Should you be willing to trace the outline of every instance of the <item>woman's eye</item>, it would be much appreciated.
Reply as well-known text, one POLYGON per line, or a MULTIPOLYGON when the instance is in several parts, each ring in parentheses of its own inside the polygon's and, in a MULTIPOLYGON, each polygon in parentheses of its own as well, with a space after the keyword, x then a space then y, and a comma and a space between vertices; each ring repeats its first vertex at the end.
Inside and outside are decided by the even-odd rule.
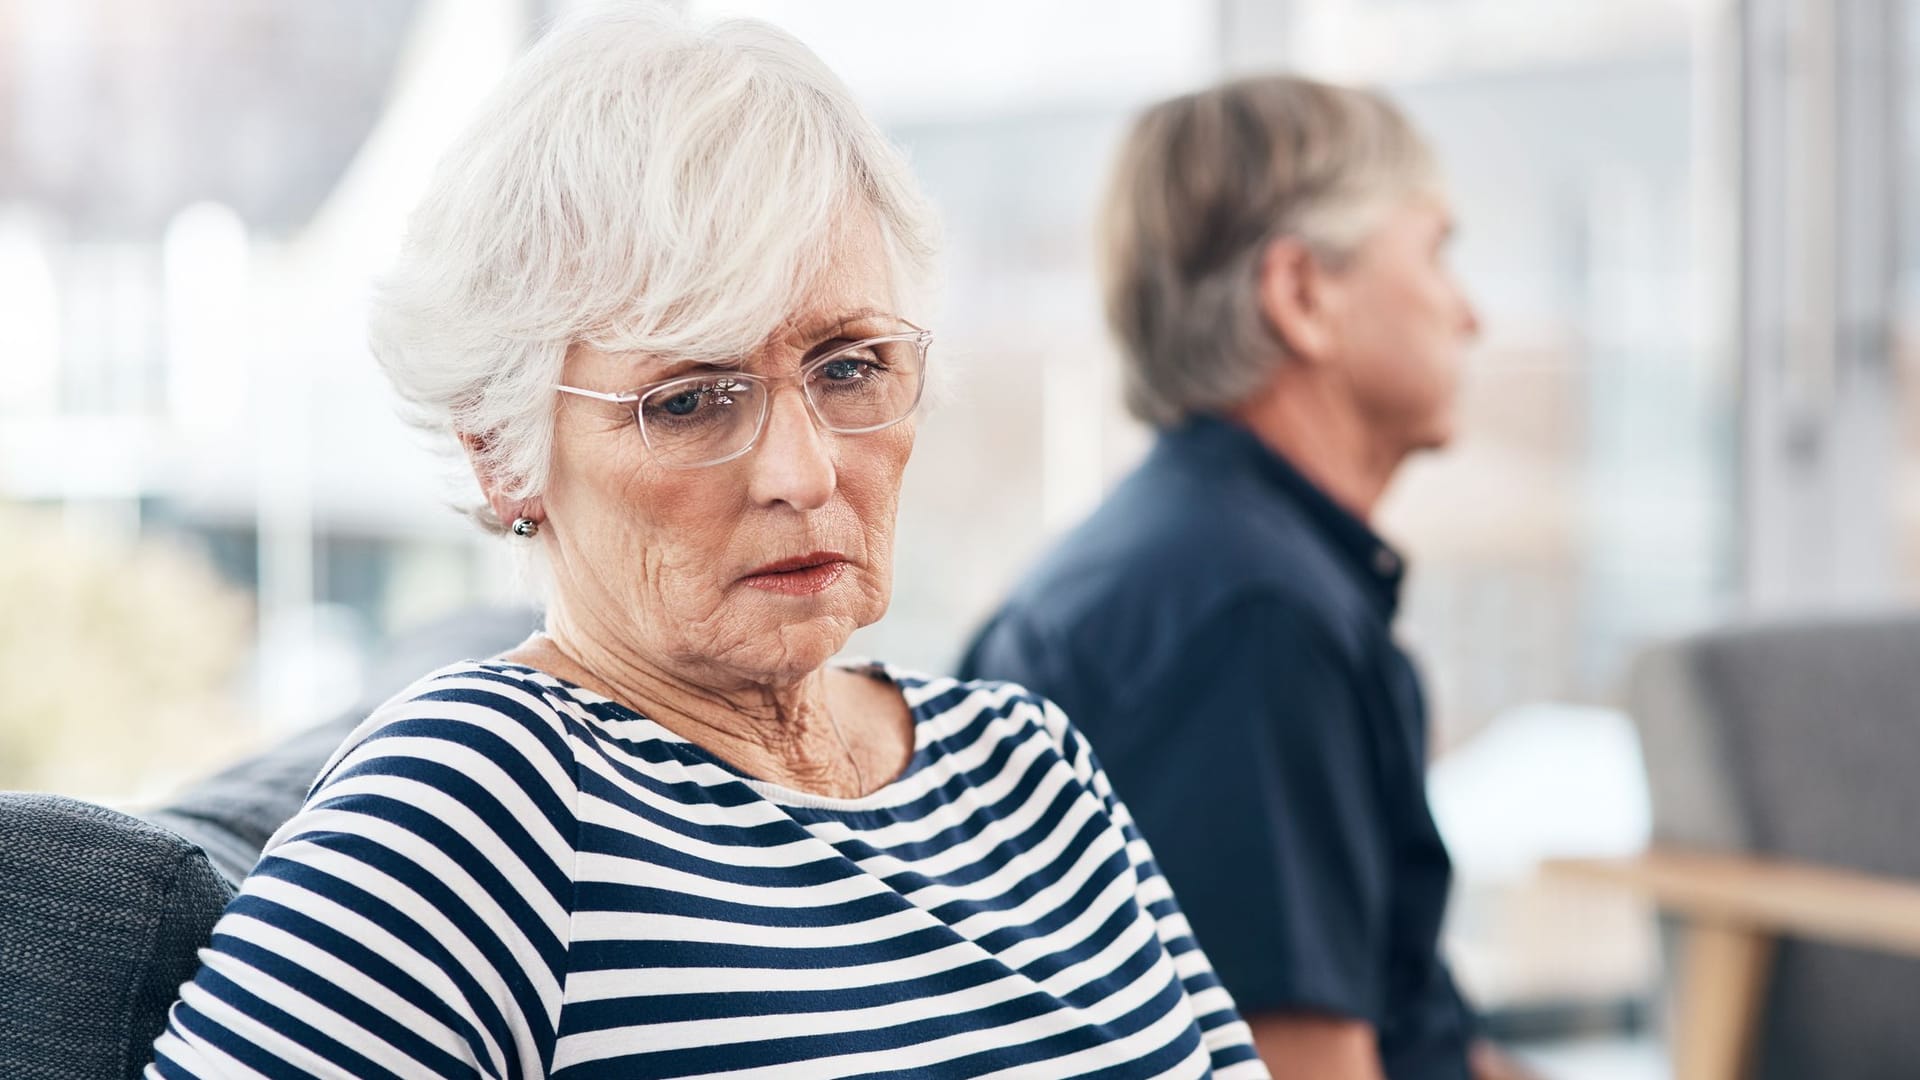
POLYGON ((849 381, 871 376, 877 372, 879 366, 871 360, 854 357, 845 357, 830 361, 822 366, 821 373, 831 381, 849 381))
POLYGON ((737 379, 720 379, 713 382, 689 386, 649 400, 644 408, 647 414, 665 419, 678 420, 706 417, 719 409, 735 405, 739 397, 747 388, 747 384, 737 379))

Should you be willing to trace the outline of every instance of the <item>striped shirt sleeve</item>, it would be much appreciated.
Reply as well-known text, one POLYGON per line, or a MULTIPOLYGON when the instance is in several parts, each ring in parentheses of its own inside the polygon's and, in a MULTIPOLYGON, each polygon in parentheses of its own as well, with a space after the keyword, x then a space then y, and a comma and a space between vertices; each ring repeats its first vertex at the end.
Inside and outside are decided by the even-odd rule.
POLYGON ((1229 1080, 1255 1080, 1269 1075, 1253 1045, 1252 1034, 1194 936, 1147 843, 1109 781, 1090 744, 1051 701, 1045 701, 1045 722, 1079 781, 1101 799, 1111 819, 1121 829, 1139 885, 1137 902, 1155 921, 1158 935, 1175 965, 1208 1050, 1214 1075, 1229 1080))
POLYGON ((363 738, 330 765, 298 814, 279 831, 215 929, 201 969, 174 1007, 146 1077, 524 1077, 544 1075, 555 1041, 571 913, 578 788, 566 722, 523 683, 471 670, 434 678, 420 693, 392 701, 362 728, 363 738))

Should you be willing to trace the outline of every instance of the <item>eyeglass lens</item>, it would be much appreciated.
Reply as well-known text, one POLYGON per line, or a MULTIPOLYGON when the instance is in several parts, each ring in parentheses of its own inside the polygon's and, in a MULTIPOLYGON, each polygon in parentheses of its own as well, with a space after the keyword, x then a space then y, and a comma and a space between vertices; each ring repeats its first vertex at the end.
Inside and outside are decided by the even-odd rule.
MULTIPOLYGON (((770 403, 769 386, 759 378, 718 371, 676 380, 650 390, 637 404, 638 417, 649 448, 663 464, 687 466, 715 463, 738 455, 754 442, 764 426, 770 403)), ((893 425, 910 413, 919 400, 924 373, 923 345, 916 339, 863 341, 805 366, 803 388, 814 415, 824 429, 844 434, 857 434, 893 425)))

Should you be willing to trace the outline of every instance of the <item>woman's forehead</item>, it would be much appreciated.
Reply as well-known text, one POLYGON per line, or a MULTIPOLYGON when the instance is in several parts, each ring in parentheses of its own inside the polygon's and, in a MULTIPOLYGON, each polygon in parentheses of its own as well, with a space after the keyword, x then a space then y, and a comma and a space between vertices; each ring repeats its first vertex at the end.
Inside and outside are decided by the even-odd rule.
POLYGON ((856 304, 848 307, 823 307, 797 313, 784 324, 768 343, 805 347, 848 334, 863 335, 890 333, 905 325, 902 320, 885 308, 871 304, 856 304))
POLYGON ((869 212, 843 215, 828 232, 825 256, 795 297, 794 309, 781 324, 786 332, 810 330, 857 312, 889 312, 895 305, 893 267, 881 228, 869 212))

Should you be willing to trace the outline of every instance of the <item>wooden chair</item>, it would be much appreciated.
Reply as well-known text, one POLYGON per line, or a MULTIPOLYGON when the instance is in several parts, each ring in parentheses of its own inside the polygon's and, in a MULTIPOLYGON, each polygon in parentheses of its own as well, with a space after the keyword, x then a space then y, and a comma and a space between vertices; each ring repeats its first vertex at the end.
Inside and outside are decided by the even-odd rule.
MULTIPOLYGON (((1549 876, 1626 888, 1649 899, 1677 922, 1679 983, 1673 1041, 1676 1080, 1734 1080, 1751 1075, 1758 1048, 1764 1045, 1761 1027, 1774 955, 1782 938, 1876 951, 1899 957, 1920 958, 1920 882, 1876 877, 1790 861, 1661 849, 1627 860, 1565 860, 1547 865, 1549 876)), ((1909 1075, 1920 1075, 1920 1060, 1909 1075)))
POLYGON ((1897 616, 1722 630, 1651 651, 1637 660, 1630 683, 1630 707, 1641 733, 1653 800, 1655 846, 1639 858, 1550 863, 1550 875, 1632 889, 1658 905, 1676 927, 1677 979, 1673 1036, 1676 1080, 1874 1080, 1920 1076, 1920 616, 1897 616))

